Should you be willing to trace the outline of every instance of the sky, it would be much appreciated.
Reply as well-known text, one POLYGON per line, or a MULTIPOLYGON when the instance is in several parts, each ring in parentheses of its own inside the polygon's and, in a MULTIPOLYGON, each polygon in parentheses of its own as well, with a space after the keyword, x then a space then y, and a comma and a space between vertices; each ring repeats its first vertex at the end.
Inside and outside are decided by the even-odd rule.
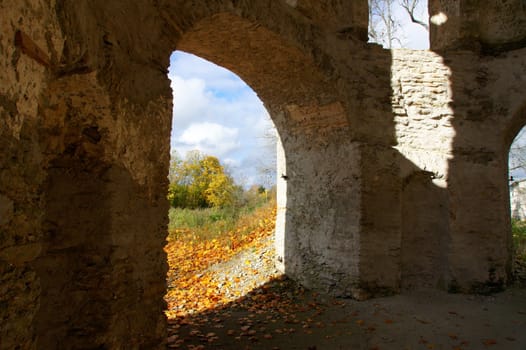
POLYGON ((171 142, 172 151, 176 150, 182 158, 188 151, 198 150, 208 155, 216 156, 234 177, 237 183, 246 187, 256 184, 264 184, 266 178, 260 176, 258 169, 267 165, 275 156, 275 149, 265 136, 273 129, 273 124, 263 104, 254 91, 232 72, 196 56, 179 51, 172 53, 169 74, 174 95, 174 103, 171 142))
MULTIPOLYGON (((198 150, 208 155, 217 156, 234 177, 237 183, 247 188, 254 184, 273 185, 273 180, 261 175, 259 170, 275 163, 275 146, 269 145, 268 134, 273 126, 267 111, 254 91, 232 72, 191 54, 177 51, 172 54, 170 61, 169 76, 174 94, 174 103, 171 142, 172 151, 176 150, 182 158, 188 151, 198 150)), ((412 24, 402 9, 397 9, 396 15, 402 23, 404 31, 403 43, 405 47, 416 49, 424 49, 428 47, 427 32, 418 25, 412 24)))
MULTIPOLYGON (((393 10, 393 15, 400 25, 400 29, 395 35, 400 41, 402 45, 397 42, 394 43, 394 47, 401 47, 413 49, 428 49, 429 45, 428 32, 420 25, 413 23, 407 13, 406 10, 399 6, 397 1, 394 1, 393 10)), ((415 15, 417 19, 425 19, 428 17, 427 4, 427 0, 420 0, 415 11, 415 15)))
MULTIPOLYGON (((417 24, 411 22, 411 21, 405 10, 397 6, 395 9, 395 16, 399 19, 402 29, 402 41, 405 48, 416 49, 428 49, 429 45, 428 32, 421 26, 417 24)), ((417 18, 421 19, 428 17, 427 10, 427 0, 419 2, 419 6, 416 11, 417 18)))

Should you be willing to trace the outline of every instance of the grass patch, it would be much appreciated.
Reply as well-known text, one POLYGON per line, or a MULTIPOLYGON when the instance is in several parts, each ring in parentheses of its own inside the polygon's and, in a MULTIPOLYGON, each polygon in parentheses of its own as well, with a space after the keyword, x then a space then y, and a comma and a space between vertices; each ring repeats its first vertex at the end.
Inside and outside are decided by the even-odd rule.
POLYGON ((169 239, 191 239, 197 241, 203 241, 215 239, 227 233, 235 232, 241 236, 251 231, 258 225, 260 218, 270 210, 274 208, 276 204, 274 200, 269 201, 255 205, 246 205, 242 207, 232 207, 220 208, 216 207, 199 209, 177 208, 170 208, 169 215, 169 239))
POLYGON ((181 208, 171 208, 169 212, 169 231, 172 232, 178 230, 189 230, 197 232, 206 237, 210 235, 214 236, 222 232, 231 230, 234 226, 240 214, 235 210, 231 208, 202 208, 197 209, 181 208))
POLYGON ((516 219, 512 219, 512 234, 515 252, 516 256, 523 260, 526 260, 526 221, 521 221, 516 219))

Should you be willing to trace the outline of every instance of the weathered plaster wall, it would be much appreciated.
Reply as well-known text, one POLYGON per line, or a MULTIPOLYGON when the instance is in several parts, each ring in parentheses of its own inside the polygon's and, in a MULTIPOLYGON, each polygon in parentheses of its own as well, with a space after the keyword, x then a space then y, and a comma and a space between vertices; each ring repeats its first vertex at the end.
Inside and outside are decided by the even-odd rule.
MULTIPOLYGON (((453 90, 455 118, 453 124, 455 131, 453 142, 454 157, 449 162, 450 173, 448 186, 450 194, 451 222, 451 231, 450 268, 453 282, 472 285, 461 289, 483 290, 506 282, 510 269, 511 237, 509 233, 509 198, 507 168, 507 158, 510 144, 509 137, 510 121, 517 123, 516 108, 524 103, 520 91, 524 91, 525 83, 524 78, 524 49, 506 52, 495 57, 478 55, 466 52, 445 56, 446 63, 452 71, 451 84, 453 90), (478 286, 485 275, 488 282, 486 286, 478 286), (471 246, 469 256, 463 253, 471 246), (466 64, 473 61, 478 58, 477 64, 466 64), (480 241, 489 243, 480 246, 480 241)), ((517 128, 514 135, 521 130, 517 128)))
POLYGON ((387 295, 400 292, 400 249, 401 245, 400 184, 399 170, 400 166, 400 154, 393 147, 396 143, 395 124, 390 103, 392 93, 390 80, 392 60, 392 52, 373 46, 354 54, 356 58, 340 69, 349 80, 349 85, 341 88, 347 94, 346 99, 348 107, 353 141, 359 144, 360 152, 360 174, 359 178, 361 191, 360 205, 359 236, 360 245, 359 256, 359 279, 354 288, 353 295, 357 298, 367 298, 379 295, 387 295))
POLYGON ((448 171, 448 162, 452 157, 452 139, 455 134, 452 124, 454 113, 450 105, 454 101, 450 84, 451 71, 444 65, 443 60, 439 55, 426 51, 394 50, 393 54, 392 77, 392 108, 396 125, 395 130, 398 143, 395 147, 403 157, 400 165, 402 234, 401 241, 401 283, 403 288, 428 287, 444 287, 448 267, 447 250, 449 227, 449 210, 447 189, 448 171))
POLYGON ((336 103, 331 105, 302 107, 295 105, 287 106, 284 115, 288 122, 287 127, 280 135, 285 154, 285 167, 278 175, 278 188, 286 187, 286 196, 285 227, 279 233, 285 237, 278 236, 278 242, 283 240, 283 252, 280 256, 284 262, 284 271, 311 288, 342 295, 351 295, 353 286, 358 284, 359 277, 358 263, 359 250, 360 190, 358 181, 360 169, 360 147, 349 139, 349 129, 346 115, 341 104, 336 103), (334 164, 326 154, 336 154, 341 161, 334 164))
POLYGON ((508 134, 516 134, 520 128, 511 125, 523 125, 525 119, 514 117, 516 108, 523 103, 520 93, 523 89, 524 54, 519 50, 495 57, 482 57, 469 51, 443 54, 421 51, 393 51, 393 110, 395 115, 398 143, 397 148, 408 161, 402 164, 403 198, 402 283, 408 286, 421 285, 446 287, 452 290, 480 292, 501 288, 509 279, 510 252, 507 177, 507 156, 510 142, 508 134), (505 130, 514 127, 514 132, 505 130))

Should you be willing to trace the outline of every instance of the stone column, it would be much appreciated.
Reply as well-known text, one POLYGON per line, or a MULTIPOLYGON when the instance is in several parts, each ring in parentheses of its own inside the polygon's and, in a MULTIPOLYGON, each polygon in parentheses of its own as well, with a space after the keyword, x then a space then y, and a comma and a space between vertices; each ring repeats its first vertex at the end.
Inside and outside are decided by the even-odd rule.
POLYGON ((361 206, 359 267, 360 275, 359 283, 356 288, 355 297, 362 299, 374 296, 388 295, 398 293, 400 288, 401 205, 401 180, 399 176, 400 157, 396 149, 386 146, 365 144, 360 147, 361 206))
POLYGON ((108 92, 106 83, 97 72, 64 76, 49 84, 40 106, 44 122, 40 134, 41 146, 49 161, 47 178, 42 188, 44 200, 44 231, 43 248, 35 266, 42 288, 39 311, 36 316, 37 346, 44 348, 75 348, 82 347, 133 348, 137 347, 156 348, 164 341, 165 325, 163 296, 165 292, 166 256, 163 250, 166 234, 168 203, 164 195, 167 187, 169 135, 171 118, 171 98, 167 76, 144 66, 141 74, 148 75, 161 86, 150 98, 139 99, 136 95, 127 94, 126 99, 119 97, 118 91, 108 92))
MULTIPOLYGON (((279 167, 278 184, 280 191, 286 184, 286 208, 280 208, 278 215, 278 225, 285 225, 281 231, 278 227, 277 242, 282 242, 283 246, 278 248, 278 254, 283 260, 283 271, 307 287, 337 295, 350 296, 359 277, 360 231, 360 149, 350 141, 348 126, 344 110, 338 101, 327 105, 287 106, 285 113, 289 122, 289 128, 279 128, 287 132, 280 135, 285 153, 286 172, 284 167, 279 167)), ((279 205, 283 206, 283 201, 279 201, 279 205)))
POLYGON ((489 60, 479 58, 477 54, 464 52, 444 55, 451 73, 450 80, 452 99, 450 105, 452 113, 451 125, 454 131, 451 144, 451 156, 448 162, 447 188, 449 197, 449 230, 448 251, 449 271, 447 279, 449 291, 483 293, 494 292, 505 287, 508 281, 510 270, 510 227, 509 196, 507 180, 507 151, 503 145, 505 137, 502 129, 503 113, 506 107, 494 98, 491 86, 498 76, 489 72, 488 64, 489 60))

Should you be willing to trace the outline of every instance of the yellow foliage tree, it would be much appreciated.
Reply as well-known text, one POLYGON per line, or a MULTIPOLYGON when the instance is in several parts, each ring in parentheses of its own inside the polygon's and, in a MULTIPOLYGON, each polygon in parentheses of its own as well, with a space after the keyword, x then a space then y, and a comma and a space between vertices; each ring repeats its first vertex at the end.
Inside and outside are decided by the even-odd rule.
POLYGON ((183 161, 175 155, 172 162, 169 177, 171 181, 168 194, 168 198, 174 207, 187 207, 191 208, 216 206, 221 207, 234 205, 236 197, 236 186, 231 176, 226 172, 224 168, 216 157, 202 154, 198 151, 192 151, 187 154, 186 160, 183 161))

